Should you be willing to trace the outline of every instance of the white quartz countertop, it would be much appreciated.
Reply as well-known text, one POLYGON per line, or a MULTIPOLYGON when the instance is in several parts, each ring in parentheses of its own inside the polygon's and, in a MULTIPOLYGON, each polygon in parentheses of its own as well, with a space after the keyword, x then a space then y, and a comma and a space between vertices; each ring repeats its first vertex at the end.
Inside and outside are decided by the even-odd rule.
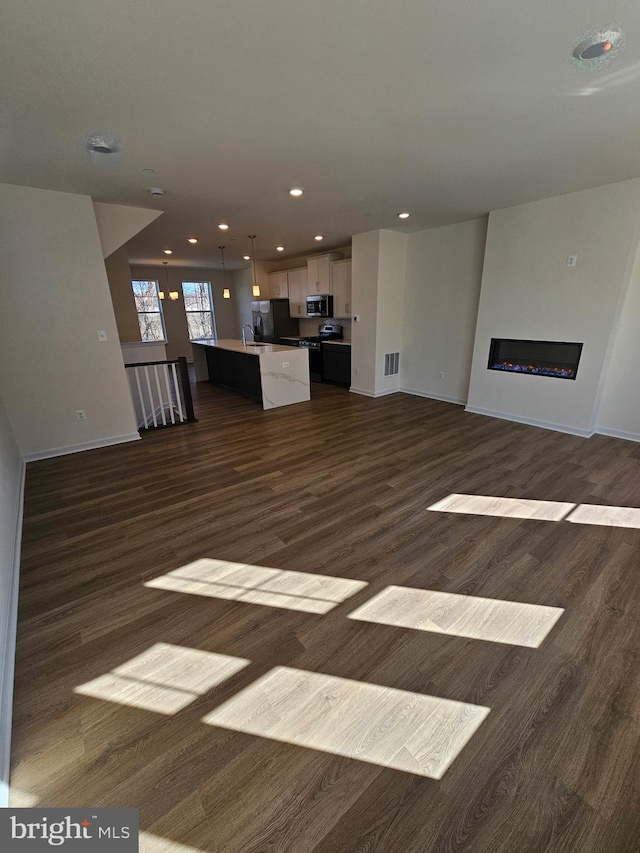
POLYGON ((243 344, 241 340, 229 339, 200 339, 191 343, 203 346, 212 347, 258 356, 262 354, 271 353, 299 351, 297 347, 285 346, 280 345, 263 343, 257 344, 250 342, 243 344))

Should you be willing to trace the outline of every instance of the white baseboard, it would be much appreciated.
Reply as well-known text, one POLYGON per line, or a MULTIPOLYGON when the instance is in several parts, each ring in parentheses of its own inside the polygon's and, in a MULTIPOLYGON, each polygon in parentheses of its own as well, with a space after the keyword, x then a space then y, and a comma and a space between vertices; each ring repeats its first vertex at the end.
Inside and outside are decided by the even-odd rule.
POLYGON ((482 409, 477 407, 466 406, 465 411, 486 416, 537 427, 545 429, 569 434, 585 438, 591 437, 594 433, 593 429, 582 430, 566 425, 532 419, 495 411, 482 409))
POLYGON ((399 389, 401 392, 420 397, 430 399, 461 405, 465 405, 466 401, 465 399, 438 394, 430 393, 405 387, 399 389))
POLYGON ((400 389, 389 389, 384 391, 376 392, 371 392, 363 389, 359 389, 353 386, 349 388, 350 392, 358 394, 372 398, 377 398, 387 396, 393 394, 398 393, 400 389))
POLYGON ((0 808, 8 807, 9 791, 13 698, 19 586, 19 577, 26 465, 24 458, 21 463, 16 499, 16 517, 15 532, 10 563, 11 569, 10 586, 6 597, 2 622, 4 629, 4 636, 0 637, 0 802, 0 808))
POLYGON ((138 432, 134 433, 97 440, 76 445, 41 451, 29 454, 25 454, 23 458, 25 462, 36 461, 93 449, 139 440, 140 436, 138 432))
POLYGON ((640 433, 634 433, 600 427, 596 426, 594 430, 594 433, 610 437, 620 438, 631 441, 640 442, 640 433))

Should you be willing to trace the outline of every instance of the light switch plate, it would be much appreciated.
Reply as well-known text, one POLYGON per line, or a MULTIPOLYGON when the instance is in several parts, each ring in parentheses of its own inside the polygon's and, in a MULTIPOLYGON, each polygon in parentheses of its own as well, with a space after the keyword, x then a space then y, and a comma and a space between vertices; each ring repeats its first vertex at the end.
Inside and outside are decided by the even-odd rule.
POLYGON ((107 335, 106 330, 98 330, 97 332, 98 340, 103 342, 107 341, 107 335))

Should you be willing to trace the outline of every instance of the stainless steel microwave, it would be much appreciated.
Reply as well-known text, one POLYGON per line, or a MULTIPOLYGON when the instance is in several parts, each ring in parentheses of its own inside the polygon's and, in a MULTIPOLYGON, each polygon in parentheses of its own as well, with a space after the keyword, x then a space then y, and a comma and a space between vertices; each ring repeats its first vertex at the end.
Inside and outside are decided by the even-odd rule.
POLYGON ((333 317, 333 299, 332 295, 326 294, 315 295, 307 296, 306 300, 307 316, 314 317, 333 317))

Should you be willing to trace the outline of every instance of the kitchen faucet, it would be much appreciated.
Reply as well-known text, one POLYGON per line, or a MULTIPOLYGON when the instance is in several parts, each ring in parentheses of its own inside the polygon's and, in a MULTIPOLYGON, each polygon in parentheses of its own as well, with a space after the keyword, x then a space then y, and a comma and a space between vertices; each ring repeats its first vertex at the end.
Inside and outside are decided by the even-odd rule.
POLYGON ((247 341, 246 340, 246 336, 245 329, 247 328, 251 331, 254 336, 254 342, 255 340, 255 332, 253 328, 250 324, 244 324, 241 331, 242 335, 242 344, 246 346, 247 341))

